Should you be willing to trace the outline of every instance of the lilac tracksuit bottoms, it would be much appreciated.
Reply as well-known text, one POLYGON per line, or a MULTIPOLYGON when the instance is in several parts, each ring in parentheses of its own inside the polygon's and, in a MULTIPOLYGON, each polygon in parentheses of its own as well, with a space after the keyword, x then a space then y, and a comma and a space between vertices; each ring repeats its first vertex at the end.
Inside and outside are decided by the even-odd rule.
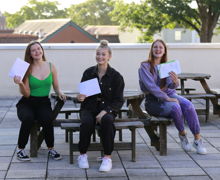
POLYGON ((193 134, 199 134, 200 132, 200 125, 197 114, 195 110, 195 108, 191 101, 183 97, 176 94, 169 95, 169 97, 178 99, 179 103, 179 104, 175 102, 161 101, 157 98, 151 94, 146 96, 145 103, 145 108, 148 113, 154 116, 160 116, 172 118, 178 131, 180 132, 184 130, 184 119, 186 120, 190 129, 193 134))

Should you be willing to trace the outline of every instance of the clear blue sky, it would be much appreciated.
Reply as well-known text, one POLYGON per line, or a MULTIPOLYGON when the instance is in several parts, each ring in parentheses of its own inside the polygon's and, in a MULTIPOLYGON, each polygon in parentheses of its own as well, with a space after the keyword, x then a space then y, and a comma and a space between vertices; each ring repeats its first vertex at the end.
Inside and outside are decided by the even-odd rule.
MULTIPOLYGON (((19 9, 23 6, 27 4, 28 0, 4 0, 4 2, 2 2, 1 1, 0 10, 2 13, 6 11, 10 13, 16 13, 14 12, 19 11, 19 9)), ((80 3, 84 1, 87 1, 85 0, 57 0, 60 4, 60 8, 66 8, 70 6, 71 4, 75 4, 80 3)), ((123 1, 130 2, 134 1, 138 2, 141 0, 125 0, 123 1)), ((50 0, 52 1, 54 0, 50 0)))

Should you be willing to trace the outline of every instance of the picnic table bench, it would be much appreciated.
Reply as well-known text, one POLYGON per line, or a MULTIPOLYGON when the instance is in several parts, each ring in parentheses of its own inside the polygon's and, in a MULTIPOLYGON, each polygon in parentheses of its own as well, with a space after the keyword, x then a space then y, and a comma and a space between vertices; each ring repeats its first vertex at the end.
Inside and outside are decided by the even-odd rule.
POLYGON ((209 100, 214 99, 217 97, 213 94, 202 93, 198 94, 186 94, 180 95, 190 100, 195 99, 204 99, 205 101, 205 108, 203 109, 196 109, 197 113, 200 115, 205 115, 205 121, 207 122, 209 118, 209 113, 210 105, 209 100))
MULTIPOLYGON (((119 142, 114 143, 114 150, 131 150, 132 157, 132 161, 135 161, 136 157, 135 155, 136 153, 136 128, 143 128, 144 126, 144 124, 140 121, 133 121, 129 120, 127 121, 124 119, 117 119, 114 124, 117 131, 118 130, 125 129, 129 129, 131 133, 131 138, 130 142, 119 142)), ((78 142, 74 142, 73 136, 73 132, 79 131, 80 129, 80 124, 82 123, 76 121, 72 123, 61 123, 61 128, 67 130, 69 135, 69 160, 72 165, 73 161, 73 153, 74 151, 78 151, 78 142)), ((95 142, 96 143, 91 143, 88 150, 91 151, 99 151, 97 150, 103 151, 103 147, 102 147, 101 143, 95 142)), ((96 129, 98 131, 99 131, 99 127, 97 124, 96 129)))
MULTIPOLYGON (((190 79, 195 81, 199 81, 201 85, 206 93, 206 94, 211 94, 215 95, 215 98, 210 97, 209 99, 210 99, 213 105, 213 114, 219 114, 220 116, 220 105, 218 101, 219 97, 220 99, 220 94, 218 90, 212 89, 209 86, 206 80, 210 78, 211 76, 210 74, 198 73, 180 73, 178 76, 178 77, 180 80, 181 95, 185 94, 185 91, 184 82, 190 79)), ((210 95, 206 95, 208 96, 210 95)))
MULTIPOLYGON (((130 92, 125 93, 125 99, 129 101, 129 103, 132 107, 132 112, 138 117, 130 119, 129 121, 140 121, 144 124, 144 128, 149 136, 151 141, 151 145, 155 147, 159 152, 160 150, 160 155, 166 155, 167 153, 167 126, 171 123, 171 119, 159 117, 152 117, 147 114, 141 109, 140 105, 145 95, 141 92, 132 92, 128 91, 130 92)), ((43 140, 43 135, 42 131, 39 131, 39 125, 36 124, 32 129, 31 132, 31 144, 30 153, 31 157, 33 157, 37 156, 37 151, 41 145, 41 144, 43 140)), ((63 123, 72 123, 71 119, 58 119, 56 118, 57 116, 64 104, 64 102, 58 99, 58 100, 55 105, 53 112, 53 121, 55 126, 57 126, 61 127, 62 122, 63 123)), ((136 129, 138 126, 134 123, 134 127, 133 128, 131 123, 128 127, 128 125, 120 123, 122 124, 116 129, 121 130, 125 128, 132 129, 136 129)), ((67 93, 67 99, 74 99, 71 94, 67 93)), ((135 152, 134 148, 131 152, 135 152)), ((78 118, 78 124, 80 124, 79 120, 78 118)), ((66 126, 62 124, 63 128, 66 126)), ((73 123, 76 123, 75 119, 73 123)), ((126 123, 128 122, 124 122, 122 123, 126 123)), ((55 93, 54 96, 56 97, 55 93)))

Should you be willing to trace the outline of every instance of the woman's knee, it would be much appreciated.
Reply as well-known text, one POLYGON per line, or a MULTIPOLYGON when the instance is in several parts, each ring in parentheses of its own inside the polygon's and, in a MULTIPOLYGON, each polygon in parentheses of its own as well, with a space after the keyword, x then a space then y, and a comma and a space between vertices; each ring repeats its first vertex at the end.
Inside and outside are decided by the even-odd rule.
POLYGON ((108 125, 106 126, 111 125, 113 124, 115 119, 114 116, 108 113, 104 115, 101 120, 101 124, 104 125, 108 125))
POLYGON ((90 112, 86 111, 81 111, 80 114, 81 125, 83 125, 87 127, 91 127, 94 126, 94 118, 90 112))
POLYGON ((180 104, 176 103, 174 104, 173 105, 171 109, 171 112, 170 113, 171 117, 175 118, 176 117, 182 117, 182 112, 180 104))
POLYGON ((22 113, 19 114, 18 112, 18 117, 20 120, 21 121, 24 123, 33 123, 35 120, 34 115, 32 113, 28 112, 24 113, 20 114, 22 113))

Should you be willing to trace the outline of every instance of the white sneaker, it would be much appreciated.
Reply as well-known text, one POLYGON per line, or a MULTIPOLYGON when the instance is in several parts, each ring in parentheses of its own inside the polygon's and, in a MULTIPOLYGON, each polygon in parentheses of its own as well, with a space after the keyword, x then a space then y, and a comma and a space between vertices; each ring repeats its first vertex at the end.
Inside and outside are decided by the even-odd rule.
POLYGON ((102 157, 102 161, 101 166, 100 165, 99 171, 103 172, 107 172, 111 170, 112 168, 112 162, 111 158, 104 157, 103 159, 102 157))
POLYGON ((195 151, 199 154, 204 154, 202 155, 207 154, 207 150, 206 149, 203 145, 203 143, 202 139, 198 139, 200 140, 194 140, 193 147, 197 150, 195 151))
POLYGON ((79 155, 78 158, 78 164, 79 168, 86 169, 90 168, 89 167, 88 158, 87 159, 87 154, 81 154, 83 155, 79 155))
POLYGON ((184 150, 188 152, 191 151, 192 151, 192 147, 188 140, 186 135, 183 136, 179 134, 179 135, 181 146, 184 150))

